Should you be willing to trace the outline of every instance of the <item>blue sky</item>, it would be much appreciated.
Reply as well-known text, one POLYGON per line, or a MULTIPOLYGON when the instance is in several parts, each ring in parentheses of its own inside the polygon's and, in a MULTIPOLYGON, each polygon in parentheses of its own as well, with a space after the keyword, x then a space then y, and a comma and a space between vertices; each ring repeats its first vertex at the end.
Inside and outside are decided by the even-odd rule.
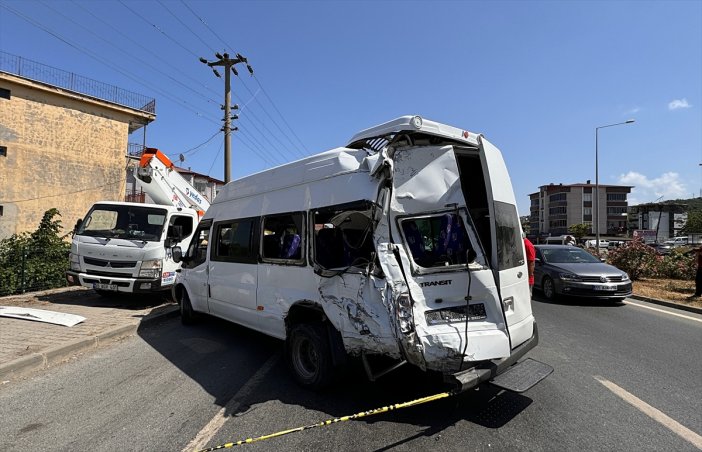
MULTIPOLYGON (((342 145, 357 131, 406 114, 415 114, 483 134, 501 149, 510 171, 521 216, 529 213, 528 195, 546 183, 579 183, 595 179, 595 127, 635 119, 636 123, 599 130, 599 183, 634 185, 629 204, 699 196, 702 189, 702 27, 702 1, 493 1, 435 2, 413 1, 242 1, 142 0, 62 1, 0 0, 0 47, 3 51, 146 95, 157 99, 157 120, 147 128, 147 144, 170 154, 186 154, 185 167, 223 179, 223 155, 219 104, 223 103, 223 81, 197 60, 200 55, 213 60, 215 51, 244 54, 256 72, 253 79, 242 65, 233 81, 234 99, 242 108, 232 143, 233 178, 342 145)), ((129 141, 142 142, 141 132, 129 141)))

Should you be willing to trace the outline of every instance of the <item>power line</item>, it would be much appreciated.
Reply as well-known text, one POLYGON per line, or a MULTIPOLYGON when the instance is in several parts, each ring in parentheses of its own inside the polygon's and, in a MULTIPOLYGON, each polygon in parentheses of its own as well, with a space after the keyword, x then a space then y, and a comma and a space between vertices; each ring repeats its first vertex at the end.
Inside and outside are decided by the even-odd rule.
POLYGON ((3 3, 0 3, 0 7, 3 7, 23 20, 45 32, 71 47, 120 73, 126 77, 161 94, 162 96, 187 109, 194 113, 201 118, 207 119, 216 123, 216 121, 203 115, 203 114, 189 106, 187 101, 175 98, 155 87, 147 82, 115 65, 103 59, 84 48, 78 46, 40 23, 3 3))
POLYGON ((153 27, 161 33, 170 40, 189 53, 197 58, 198 56, 192 51, 186 47, 178 41, 170 36, 166 33, 159 27, 155 24, 149 21, 140 14, 125 4, 122 0, 118 0, 119 3, 145 22, 153 27))
POLYGON ((106 39, 69 17, 40 0, 39 2, 47 8, 74 24, 80 27, 104 42, 130 57, 149 67, 156 72, 166 77, 184 88, 189 90, 209 102, 217 104, 215 100, 208 97, 197 91, 190 86, 176 79, 169 74, 152 65, 151 63, 140 58, 139 57, 124 50, 110 41, 106 39))
POLYGON ((209 47, 213 54, 216 51, 208 45, 200 36, 196 33, 185 23, 164 4, 161 0, 157 0, 158 3, 175 18, 178 22, 195 36, 201 43, 207 47, 209 47))
POLYGON ((253 77, 256 81, 261 89, 285 124, 305 150, 309 153, 309 151, 304 144, 300 139, 292 128, 285 119, 285 118, 275 104, 272 99, 268 94, 259 80, 254 74, 253 77))

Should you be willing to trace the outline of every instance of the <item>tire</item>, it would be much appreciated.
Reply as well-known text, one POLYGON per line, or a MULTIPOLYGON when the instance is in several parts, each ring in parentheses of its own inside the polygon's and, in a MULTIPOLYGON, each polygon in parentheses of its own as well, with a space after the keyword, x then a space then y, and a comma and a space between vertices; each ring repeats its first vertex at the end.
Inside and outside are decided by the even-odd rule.
POLYGON ((328 336, 325 326, 320 323, 298 323, 291 328, 286 344, 286 358, 297 383, 304 387, 311 389, 322 389, 331 383, 333 375, 333 365, 328 336))
POLYGON ((197 314, 193 309, 186 290, 182 289, 182 294, 180 298, 179 303, 181 322, 184 325, 191 325, 197 322, 197 314))
POLYGON ((551 301, 555 300, 556 296, 556 292, 555 285, 553 281, 549 276, 545 276, 542 281, 542 289, 544 296, 547 300, 551 301))

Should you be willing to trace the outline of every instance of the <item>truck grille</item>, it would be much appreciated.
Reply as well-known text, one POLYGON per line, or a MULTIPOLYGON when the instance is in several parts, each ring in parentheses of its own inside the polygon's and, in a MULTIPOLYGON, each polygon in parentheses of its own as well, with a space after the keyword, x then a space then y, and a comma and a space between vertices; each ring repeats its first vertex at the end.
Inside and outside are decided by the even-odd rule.
POLYGON ((84 257, 84 261, 86 264, 100 267, 123 268, 132 268, 136 267, 137 263, 136 261, 112 261, 92 258, 84 257))

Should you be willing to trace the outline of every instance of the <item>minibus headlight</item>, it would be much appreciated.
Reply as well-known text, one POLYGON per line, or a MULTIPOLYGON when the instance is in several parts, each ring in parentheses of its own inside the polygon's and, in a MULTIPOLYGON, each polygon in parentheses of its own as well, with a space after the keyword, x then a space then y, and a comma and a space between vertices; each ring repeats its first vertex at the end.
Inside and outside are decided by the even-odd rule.
POLYGON ((159 278, 161 274, 162 264, 162 259, 152 259, 150 260, 144 260, 141 265, 139 273, 139 277, 146 278, 154 279, 159 278))
POLYGON ((70 270, 75 271, 80 271, 80 257, 77 255, 73 253, 69 253, 70 270))

